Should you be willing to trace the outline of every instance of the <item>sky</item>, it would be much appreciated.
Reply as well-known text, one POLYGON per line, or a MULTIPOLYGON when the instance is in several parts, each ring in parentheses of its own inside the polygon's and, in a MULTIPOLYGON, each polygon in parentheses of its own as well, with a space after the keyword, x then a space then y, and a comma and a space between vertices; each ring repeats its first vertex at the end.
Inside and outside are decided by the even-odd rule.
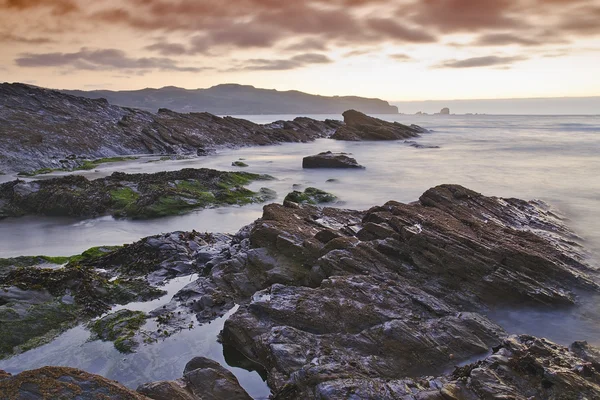
POLYGON ((353 95, 381 98, 392 101, 415 100, 584 96, 600 96, 600 0, 211 0, 0 0, 0 81, 28 83, 51 88, 92 90, 97 89, 123 90, 169 86, 202 88, 224 83, 237 83, 281 90, 296 90, 325 95, 353 95))

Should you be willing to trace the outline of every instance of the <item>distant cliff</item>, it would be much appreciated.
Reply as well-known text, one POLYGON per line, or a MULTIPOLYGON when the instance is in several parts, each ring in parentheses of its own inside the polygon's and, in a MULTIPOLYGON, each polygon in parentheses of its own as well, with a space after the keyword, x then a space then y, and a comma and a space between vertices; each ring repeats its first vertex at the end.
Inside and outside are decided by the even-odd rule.
POLYGON ((349 109, 356 109, 368 114, 398 114, 398 108, 383 100, 349 96, 340 96, 328 97, 309 94, 297 91, 281 91, 256 88, 252 86, 232 84, 224 84, 205 89, 190 90, 176 87, 165 87, 158 89, 146 89, 131 91, 110 91, 106 90, 86 91, 63 91, 64 93, 96 99, 105 98, 112 104, 146 110, 154 112, 161 108, 167 108, 179 112, 206 112, 218 115, 292 114, 340 114, 349 109))

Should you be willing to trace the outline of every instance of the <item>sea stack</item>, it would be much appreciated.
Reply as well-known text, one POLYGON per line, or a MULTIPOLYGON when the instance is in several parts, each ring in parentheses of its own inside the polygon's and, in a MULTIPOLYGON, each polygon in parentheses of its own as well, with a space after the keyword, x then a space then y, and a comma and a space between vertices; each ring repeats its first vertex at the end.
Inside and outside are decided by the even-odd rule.
POLYGON ((441 115, 449 115, 450 113, 450 111, 448 107, 444 107, 446 108, 442 108, 440 112, 441 115))

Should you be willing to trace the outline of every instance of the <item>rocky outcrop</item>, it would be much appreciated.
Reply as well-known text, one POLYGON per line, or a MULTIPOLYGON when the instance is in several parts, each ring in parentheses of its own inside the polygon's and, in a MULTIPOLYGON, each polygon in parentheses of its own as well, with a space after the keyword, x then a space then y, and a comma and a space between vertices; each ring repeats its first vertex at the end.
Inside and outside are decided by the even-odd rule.
POLYGON ((439 114, 442 115, 449 115, 450 113, 450 109, 446 107, 444 108, 442 108, 439 114))
POLYGON ((397 140, 418 137, 420 133, 428 131, 416 125, 407 126, 396 122, 391 123, 383 120, 368 116, 360 112, 354 110, 350 110, 343 113, 344 119, 344 125, 338 128, 331 138, 336 140, 355 141, 363 141, 370 140, 374 141, 389 140, 397 140))
POLYGON ((398 379, 362 378, 355 379, 345 378, 330 380, 316 386, 313 392, 299 393, 294 386, 289 386, 277 395, 274 399, 304 398, 325 399, 344 399, 349 397, 361 399, 417 399, 438 400, 487 399, 585 399, 599 398, 600 394, 600 370, 597 356, 590 360, 589 354, 597 354, 597 349, 587 346, 583 355, 571 349, 564 347, 543 339, 523 335, 507 338, 498 346, 493 348, 492 354, 482 360, 457 368, 450 374, 434 377, 428 376, 398 379))
POLYGON ((228 117, 221 118, 207 113, 180 114, 166 109, 161 109, 154 113, 112 105, 103 99, 94 100, 65 94, 60 92, 26 85, 25 84, 0 84, 0 170, 7 172, 28 172, 45 168, 63 169, 66 165, 72 168, 84 163, 84 159, 98 159, 117 156, 143 154, 178 154, 205 155, 209 150, 222 146, 236 147, 241 146, 274 144, 284 142, 306 142, 331 135, 342 123, 335 121, 318 121, 308 118, 297 118, 293 121, 280 121, 266 125, 261 125, 245 120, 228 117))
POLYGON ((163 381, 144 384, 138 387, 137 391, 151 399, 156 400, 248 400, 252 399, 243 389, 233 374, 218 363, 212 360, 201 357, 196 357, 188 362, 184 369, 183 378, 173 381, 163 381))
POLYGON ((575 290, 597 292, 596 272, 585 264, 583 251, 573 242, 574 237, 542 203, 487 197, 459 186, 445 185, 428 190, 416 204, 389 203, 363 212, 307 206, 271 204, 265 207, 263 217, 234 237, 227 250, 199 266, 203 272, 198 280, 182 289, 165 308, 155 310, 153 316, 194 313, 198 322, 206 322, 223 315, 237 304, 241 304, 239 310, 226 321, 222 336, 225 345, 242 353, 255 365, 266 370, 270 387, 282 398, 340 398, 333 389, 341 382, 359 392, 378 389, 383 382, 398 381, 416 376, 438 374, 445 369, 475 356, 482 356, 506 341, 506 332, 484 315, 490 307, 534 305, 541 307, 565 307, 576 304, 575 290))
MULTIPOLYGON (((577 239, 543 203, 485 196, 457 185, 443 185, 427 190, 416 203, 405 204, 392 201, 365 211, 325 208, 289 202, 264 206, 263 217, 231 237, 180 233, 152 238, 115 251, 83 264, 105 270, 108 276, 144 276, 147 281, 162 278, 182 264, 182 271, 194 270, 199 277, 175 294, 170 302, 147 314, 161 324, 159 331, 175 332, 193 319, 201 323, 210 322, 237 307, 237 311, 227 319, 220 337, 225 347, 243 355, 231 361, 232 365, 250 366, 265 373, 276 399, 410 398, 442 400, 488 398, 565 398, 578 391, 591 398, 598 397, 598 350, 577 342, 571 350, 531 336, 509 337, 502 327, 486 316, 491 308, 534 306, 546 310, 578 306, 579 296, 599 292, 597 271, 586 263, 586 256, 577 239), (455 365, 462 365, 452 374, 444 374, 455 365)), ((161 395, 185 399, 193 390, 185 380, 158 384, 147 388, 161 395)), ((222 381, 219 388, 236 386, 224 372, 208 362, 202 363, 204 382, 222 381)), ((127 340, 140 341, 135 332, 127 340)))
POLYGON ((182 213, 197 209, 221 205, 245 204, 269 200, 275 197, 275 193, 266 188, 257 193, 249 190, 242 186, 256 180, 274 179, 272 177, 241 172, 224 172, 206 169, 183 169, 185 170, 147 174, 129 174, 116 172, 105 178, 89 180, 82 176, 68 176, 52 179, 26 182, 21 180, 12 181, 0 185, 0 218, 20 216, 30 214, 55 216, 94 217, 107 214, 123 218, 152 218, 182 213))
POLYGON ((345 153, 334 153, 330 151, 323 152, 316 155, 304 157, 302 167, 307 169, 314 168, 347 168, 362 169, 364 167, 357 163, 355 159, 350 157, 345 153))
POLYGON ((285 197, 284 202, 291 202, 301 204, 313 204, 329 203, 337 201, 338 198, 334 195, 325 191, 316 188, 310 187, 304 190, 304 192, 296 191, 291 192, 285 197))

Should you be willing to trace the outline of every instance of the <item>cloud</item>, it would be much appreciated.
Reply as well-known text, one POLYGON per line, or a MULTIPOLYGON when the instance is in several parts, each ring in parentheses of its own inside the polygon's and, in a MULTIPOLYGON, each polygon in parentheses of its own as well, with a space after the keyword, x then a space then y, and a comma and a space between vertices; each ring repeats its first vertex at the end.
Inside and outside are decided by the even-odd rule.
POLYGON ((14 35, 12 34, 0 34, 0 42, 9 42, 27 44, 44 44, 56 42, 53 39, 41 37, 32 37, 32 38, 14 35))
POLYGON ((533 46, 537 46, 545 44, 543 41, 522 36, 508 33, 494 33, 492 34, 486 34, 479 37, 475 42, 471 43, 471 45, 480 46, 497 46, 512 45, 533 46))
POLYGON ((238 71, 279 71, 296 69, 316 64, 328 64, 334 62, 329 58, 323 54, 309 53, 301 54, 288 59, 251 59, 240 62, 238 66, 227 70, 227 72, 238 71))
POLYGON ((0 2, 0 9, 15 10, 19 11, 35 9, 36 8, 46 8, 50 10, 53 15, 63 15, 75 12, 79 10, 79 8, 75 2, 71 0, 5 0, 0 2))
POLYGON ((406 62, 413 60, 413 59, 411 56, 401 53, 397 54, 393 54, 389 55, 389 59, 390 58, 397 61, 406 62))
POLYGON ((80 51, 72 53, 38 53, 40 54, 26 53, 22 54, 15 61, 18 66, 35 68, 44 67, 62 67, 79 70, 136 70, 140 71, 153 69, 165 71, 192 72, 198 72, 206 68, 188 67, 183 67, 178 65, 176 61, 168 58, 136 58, 128 57, 124 51, 113 49, 102 49, 94 50, 83 47, 80 51))
POLYGON ((327 49, 326 44, 323 40, 320 40, 316 38, 306 38, 306 39, 294 43, 285 47, 285 50, 290 51, 324 51, 327 49))
POLYGON ((482 57, 476 57, 459 60, 454 59, 452 60, 447 60, 433 67, 436 68, 467 68, 488 67, 492 66, 503 67, 509 66, 513 63, 526 60, 527 58, 523 56, 510 56, 506 57, 500 56, 486 56, 482 57))
POLYGON ((154 51, 159 53, 164 56, 173 56, 186 54, 188 50, 184 45, 177 43, 158 42, 156 43, 145 47, 146 50, 154 51))

